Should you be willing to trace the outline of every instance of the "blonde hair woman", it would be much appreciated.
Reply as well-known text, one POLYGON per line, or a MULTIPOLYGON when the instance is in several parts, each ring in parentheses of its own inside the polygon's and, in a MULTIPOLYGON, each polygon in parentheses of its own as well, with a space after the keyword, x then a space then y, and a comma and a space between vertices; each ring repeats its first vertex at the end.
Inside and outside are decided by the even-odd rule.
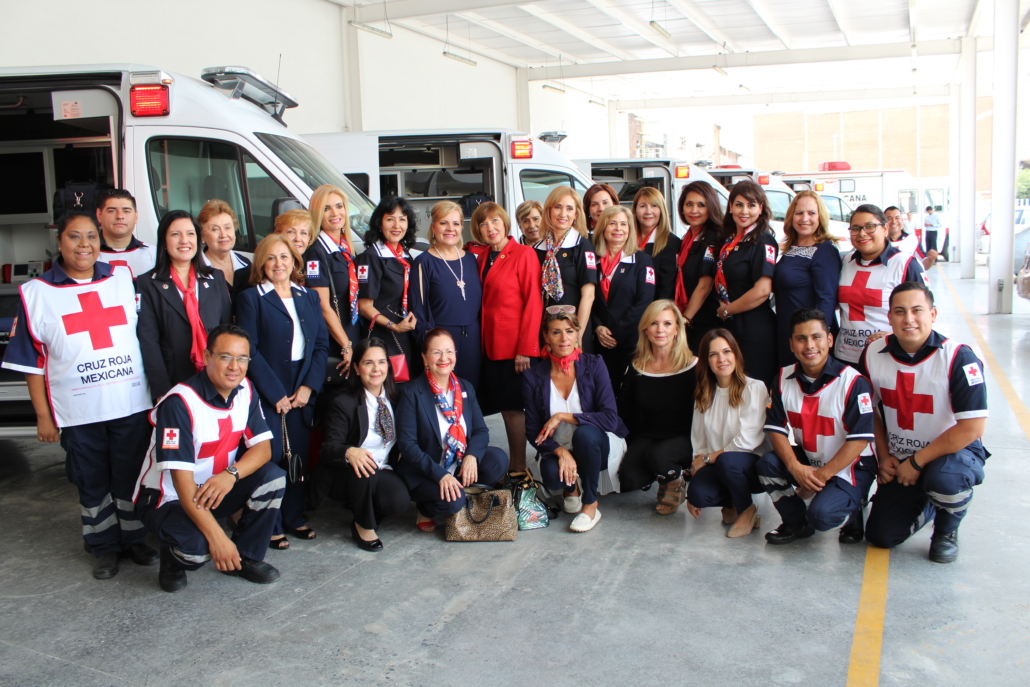
POLYGON ((346 194, 338 187, 326 184, 314 189, 309 205, 309 213, 312 219, 312 233, 310 245, 304 253, 306 284, 318 295, 322 313, 331 339, 330 352, 334 354, 339 351, 342 359, 337 369, 346 370, 350 364, 353 343, 358 337, 358 283, 354 237, 350 229, 349 209, 346 194))
POLYGON ((684 318, 673 301, 664 299, 650 303, 638 323, 639 337, 634 358, 624 377, 618 400, 619 413, 629 430, 629 447, 619 471, 621 490, 625 492, 648 487, 657 479, 659 485, 655 510, 664 516, 675 513, 684 500, 692 461, 690 434, 697 380, 694 369, 698 361, 688 347, 684 318))
POLYGON ((274 234, 285 234, 297 249, 300 256, 304 254, 311 243, 313 236, 313 231, 311 215, 307 210, 295 209, 283 213, 276 217, 274 224, 274 234))
POLYGON ((439 201, 432 207, 429 234, 430 249, 415 258, 412 279, 411 309, 415 316, 416 324, 414 332, 417 344, 421 345, 428 332, 440 327, 447 330, 453 338, 457 357, 455 372, 460 378, 468 380, 473 386, 479 387, 481 346, 480 315, 482 300, 482 289, 476 256, 462 249, 463 212, 459 205, 451 201, 439 201))
POLYGON ((638 247, 653 259, 656 272, 656 298, 675 299, 676 276, 678 271, 677 257, 681 247, 681 241, 673 232, 667 201, 661 192, 651 187, 643 187, 636 193, 632 206, 632 211, 638 226, 638 247))
MULTIPOLYGON (((574 307, 581 323, 589 324, 598 279, 597 256, 586 230, 586 218, 580 196, 570 186, 559 186, 552 190, 545 200, 542 227, 543 239, 534 246, 542 267, 542 282, 544 306, 565 305, 574 307)), ((580 330, 581 344, 587 349, 592 348, 592 337, 581 340, 584 333, 580 330)))
POLYGON ((823 201, 817 193, 804 189, 796 195, 786 213, 784 224, 785 238, 781 245, 782 252, 773 276, 772 291, 776 300, 776 346, 779 367, 795 364, 796 358, 790 347, 791 317, 797 309, 812 308, 819 310, 827 317, 831 333, 837 332, 836 312, 838 288, 842 262, 836 239, 829 233, 829 213, 823 201))
POLYGON ((628 208, 616 205, 605 209, 597 219, 594 235, 598 251, 600 293, 595 300, 590 326, 595 342, 595 348, 604 360, 611 379, 614 392, 618 394, 624 373, 637 345, 638 337, 638 324, 645 309, 655 298, 655 271, 650 257, 638 249, 633 218, 628 208))

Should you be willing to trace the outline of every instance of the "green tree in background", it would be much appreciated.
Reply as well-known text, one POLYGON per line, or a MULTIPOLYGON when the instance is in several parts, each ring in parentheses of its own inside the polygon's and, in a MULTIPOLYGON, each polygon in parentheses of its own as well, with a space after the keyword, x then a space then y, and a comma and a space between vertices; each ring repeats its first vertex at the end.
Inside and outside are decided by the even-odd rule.
POLYGON ((1016 198, 1021 199, 1030 199, 1030 169, 1020 169, 1017 175, 1016 182, 1016 198))

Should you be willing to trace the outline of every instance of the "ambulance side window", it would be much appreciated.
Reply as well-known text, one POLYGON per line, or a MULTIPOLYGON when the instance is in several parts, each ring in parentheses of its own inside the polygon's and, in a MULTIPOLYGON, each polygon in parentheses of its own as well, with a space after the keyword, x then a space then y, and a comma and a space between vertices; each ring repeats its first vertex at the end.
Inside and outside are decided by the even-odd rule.
MULTIPOLYGON (((276 199, 292 197, 292 194, 287 191, 258 163, 247 153, 243 153, 244 164, 246 172, 246 189, 249 202, 250 219, 253 229, 252 244, 246 248, 251 251, 262 239, 273 231, 274 227, 273 205, 276 199)), ((247 238, 245 234, 237 239, 237 248, 242 250, 247 238)))
POLYGON ((520 175, 520 179, 524 200, 536 200, 543 204, 550 191, 559 186, 571 186, 581 196, 585 193, 586 189, 579 181, 570 175, 556 171, 540 170, 523 170, 520 175))

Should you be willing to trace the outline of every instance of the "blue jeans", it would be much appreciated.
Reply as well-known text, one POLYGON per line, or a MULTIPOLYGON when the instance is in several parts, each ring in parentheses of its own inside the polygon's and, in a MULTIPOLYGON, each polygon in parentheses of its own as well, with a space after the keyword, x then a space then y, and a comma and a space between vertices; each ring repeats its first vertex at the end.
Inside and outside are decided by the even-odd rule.
MULTIPOLYGON (((572 441, 572 453, 582 486, 582 504, 587 505, 597 502, 600 471, 607 468, 610 443, 606 433, 593 425, 583 424, 576 427, 572 441)), ((559 460, 554 453, 541 456, 540 461, 541 476, 545 486, 553 493, 571 487, 571 485, 563 483, 559 476, 559 460)))
POLYGON ((759 458, 757 454, 746 452, 724 452, 711 464, 702 468, 692 475, 687 492, 687 501, 696 508, 715 507, 735 507, 739 514, 752 505, 751 494, 763 492, 755 466, 759 458))

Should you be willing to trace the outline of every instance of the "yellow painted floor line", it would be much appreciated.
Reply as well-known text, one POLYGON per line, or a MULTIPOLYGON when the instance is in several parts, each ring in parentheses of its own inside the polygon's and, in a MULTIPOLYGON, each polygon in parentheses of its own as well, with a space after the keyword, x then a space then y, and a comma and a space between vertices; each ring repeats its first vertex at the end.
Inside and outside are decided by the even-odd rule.
POLYGON ((939 274, 953 297, 961 313, 965 319, 982 353, 984 360, 992 372, 998 387, 1008 403, 1028 440, 1030 440, 1030 413, 1014 389, 1004 369, 998 362, 977 325, 960 300, 952 284, 943 271, 937 270, 939 274))
POLYGON ((867 546, 862 585, 850 657, 846 687, 876 687, 879 682, 881 650, 888 583, 889 559, 889 550, 867 546))

